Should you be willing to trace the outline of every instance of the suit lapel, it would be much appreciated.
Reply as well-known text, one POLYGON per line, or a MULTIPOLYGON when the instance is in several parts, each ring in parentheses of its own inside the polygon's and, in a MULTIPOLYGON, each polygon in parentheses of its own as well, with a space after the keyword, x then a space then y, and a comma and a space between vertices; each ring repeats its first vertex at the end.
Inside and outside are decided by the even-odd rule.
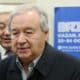
POLYGON ((15 56, 11 58, 15 58, 13 59, 12 60, 10 66, 10 67, 7 73, 8 75, 7 76, 7 80, 22 80, 21 72, 16 65, 16 57, 15 56))

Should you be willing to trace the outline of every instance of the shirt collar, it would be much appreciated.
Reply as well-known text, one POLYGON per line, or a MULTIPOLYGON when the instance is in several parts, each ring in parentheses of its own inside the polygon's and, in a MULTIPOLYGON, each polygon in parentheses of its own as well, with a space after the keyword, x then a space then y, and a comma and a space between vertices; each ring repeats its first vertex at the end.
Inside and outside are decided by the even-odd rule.
POLYGON ((0 50, 1 54, 3 54, 4 55, 6 51, 7 50, 0 45, 0 50))
MULTIPOLYGON (((29 65, 28 70, 32 70, 36 65, 38 62, 41 56, 41 53, 37 58, 33 60, 33 62, 29 65)), ((18 58, 16 58, 16 63, 18 67, 20 70, 24 69, 23 66, 18 58)))

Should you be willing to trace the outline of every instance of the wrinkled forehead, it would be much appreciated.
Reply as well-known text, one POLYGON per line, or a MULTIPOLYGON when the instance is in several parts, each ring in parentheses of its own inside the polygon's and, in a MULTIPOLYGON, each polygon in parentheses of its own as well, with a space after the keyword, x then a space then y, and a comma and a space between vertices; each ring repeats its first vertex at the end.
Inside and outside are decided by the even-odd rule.
POLYGON ((0 28, 6 27, 7 23, 8 25, 8 21, 10 14, 10 12, 3 12, 5 13, 0 13, 0 28))
POLYGON ((7 13, 7 12, 3 13, 0 13, 0 23, 6 23, 8 21, 10 14, 10 12, 7 13))
POLYGON ((18 17, 26 15, 25 16, 26 19, 28 17, 31 18, 35 18, 33 17, 38 18, 40 17, 39 13, 35 10, 24 10, 26 11, 21 11, 17 13, 13 14, 13 18, 16 17, 20 16, 18 17), (26 16, 27 16, 27 17, 26 17, 26 16))
POLYGON ((15 24, 19 23, 19 24, 27 22, 26 23, 26 24, 31 22, 32 24, 35 23, 35 24, 40 22, 40 18, 39 14, 35 11, 27 11, 23 12, 20 13, 16 14, 15 14, 11 21, 12 22, 11 25, 12 23, 15 24))

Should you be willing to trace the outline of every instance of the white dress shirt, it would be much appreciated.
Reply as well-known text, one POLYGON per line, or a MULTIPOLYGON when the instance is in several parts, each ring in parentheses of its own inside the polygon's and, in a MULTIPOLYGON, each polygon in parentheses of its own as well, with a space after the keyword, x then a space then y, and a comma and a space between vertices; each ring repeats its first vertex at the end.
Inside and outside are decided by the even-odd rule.
POLYGON ((9 56, 4 53, 6 53, 6 49, 4 48, 0 45, 0 49, 1 59, 2 60, 8 57, 9 56))

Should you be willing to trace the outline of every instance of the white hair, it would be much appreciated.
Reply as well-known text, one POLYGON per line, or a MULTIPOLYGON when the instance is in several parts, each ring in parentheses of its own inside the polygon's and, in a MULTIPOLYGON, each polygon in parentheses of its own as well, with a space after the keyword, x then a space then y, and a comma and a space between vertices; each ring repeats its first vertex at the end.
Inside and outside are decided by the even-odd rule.
POLYGON ((11 28, 11 22, 14 16, 20 14, 22 12, 30 10, 35 10, 40 16, 40 24, 41 30, 45 32, 46 31, 48 31, 48 20, 47 13, 44 12, 44 10, 40 9, 41 8, 36 5, 30 4, 24 4, 20 6, 12 13, 12 14, 9 20, 9 24, 8 25, 10 30, 11 28))

